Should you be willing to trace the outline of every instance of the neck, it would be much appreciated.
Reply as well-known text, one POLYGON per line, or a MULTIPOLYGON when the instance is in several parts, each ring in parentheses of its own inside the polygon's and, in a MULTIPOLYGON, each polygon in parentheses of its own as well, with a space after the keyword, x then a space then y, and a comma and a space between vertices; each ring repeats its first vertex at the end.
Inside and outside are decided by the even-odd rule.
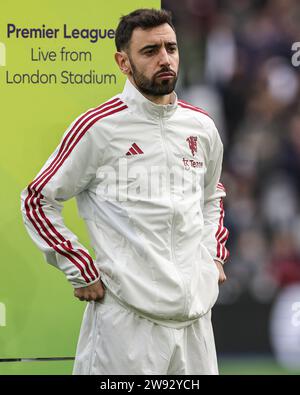
POLYGON ((144 97, 145 97, 152 102, 159 105, 163 105, 172 104, 174 101, 174 95, 172 91, 170 94, 159 96, 155 96, 146 94, 140 91, 131 77, 130 79, 131 83, 135 86, 135 88, 139 90, 144 97))
POLYGON ((163 105, 165 105, 170 104, 174 102, 173 96, 173 92, 167 95, 159 96, 155 96, 147 95, 143 93, 142 94, 149 100, 156 104, 163 105))

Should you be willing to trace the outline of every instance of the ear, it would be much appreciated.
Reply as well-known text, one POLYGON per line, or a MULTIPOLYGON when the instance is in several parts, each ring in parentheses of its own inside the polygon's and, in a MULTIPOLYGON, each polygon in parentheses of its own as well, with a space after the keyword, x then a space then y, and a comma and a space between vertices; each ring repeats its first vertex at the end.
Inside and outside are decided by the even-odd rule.
POLYGON ((127 75, 131 73, 131 69, 129 59, 127 53, 124 51, 120 51, 122 52, 116 52, 115 55, 115 60, 118 65, 120 69, 123 74, 127 75))

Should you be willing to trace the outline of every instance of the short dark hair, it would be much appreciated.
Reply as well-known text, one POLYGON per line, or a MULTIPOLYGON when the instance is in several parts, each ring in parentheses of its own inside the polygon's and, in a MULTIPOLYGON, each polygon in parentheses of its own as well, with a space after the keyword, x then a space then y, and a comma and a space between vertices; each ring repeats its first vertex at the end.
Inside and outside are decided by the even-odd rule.
POLYGON ((175 28, 172 22, 172 16, 171 12, 163 9, 137 9, 129 14, 121 17, 118 26, 116 30, 115 39, 115 44, 118 52, 124 49, 128 49, 133 30, 138 27, 142 28, 144 30, 159 26, 166 23, 169 24, 175 33, 175 28))

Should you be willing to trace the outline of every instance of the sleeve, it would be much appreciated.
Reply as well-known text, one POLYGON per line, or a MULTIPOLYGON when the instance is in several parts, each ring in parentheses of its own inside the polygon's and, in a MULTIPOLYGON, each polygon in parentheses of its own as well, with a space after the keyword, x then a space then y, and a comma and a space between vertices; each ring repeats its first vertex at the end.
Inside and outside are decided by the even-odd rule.
POLYGON ((223 200, 226 195, 226 191, 223 185, 220 181, 220 177, 222 168, 223 152, 223 146, 218 132, 216 128, 214 128, 214 139, 208 161, 207 171, 205 176, 204 195, 204 223, 203 242, 206 247, 213 258, 223 264, 229 259, 229 252, 225 246, 229 235, 229 231, 224 225, 224 214, 225 216, 223 200))
POLYGON ((63 272, 74 288, 78 288, 90 285, 98 281, 100 274, 89 253, 79 242, 77 237, 65 225, 61 213, 63 207, 61 202, 68 200, 86 189, 95 176, 98 166, 99 151, 93 142, 91 130, 81 130, 74 121, 65 134, 60 144, 45 164, 34 180, 21 192, 21 209, 25 226, 31 238, 44 254, 46 261, 63 272))

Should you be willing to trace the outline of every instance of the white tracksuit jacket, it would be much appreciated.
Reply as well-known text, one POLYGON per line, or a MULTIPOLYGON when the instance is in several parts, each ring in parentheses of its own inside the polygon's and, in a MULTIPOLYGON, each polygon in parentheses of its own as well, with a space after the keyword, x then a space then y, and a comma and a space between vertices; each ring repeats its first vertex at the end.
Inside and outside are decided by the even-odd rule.
POLYGON ((60 144, 48 160, 37 176, 22 193, 22 213, 27 230, 36 244, 44 253, 47 261, 61 270, 74 287, 83 287, 95 283, 100 277, 107 289, 118 302, 155 322, 172 327, 185 327, 210 310, 218 297, 218 270, 213 259, 224 263, 229 255, 225 245, 229 233, 223 223, 224 216, 223 199, 226 190, 219 181, 221 171, 223 147, 217 130, 211 118, 202 110, 175 98, 174 104, 156 105, 147 99, 127 80, 123 92, 105 103, 80 115, 66 131, 60 144), (96 259, 92 259, 87 249, 80 244, 76 236, 65 226, 61 214, 62 202, 76 196, 79 212, 86 222, 96 259))

